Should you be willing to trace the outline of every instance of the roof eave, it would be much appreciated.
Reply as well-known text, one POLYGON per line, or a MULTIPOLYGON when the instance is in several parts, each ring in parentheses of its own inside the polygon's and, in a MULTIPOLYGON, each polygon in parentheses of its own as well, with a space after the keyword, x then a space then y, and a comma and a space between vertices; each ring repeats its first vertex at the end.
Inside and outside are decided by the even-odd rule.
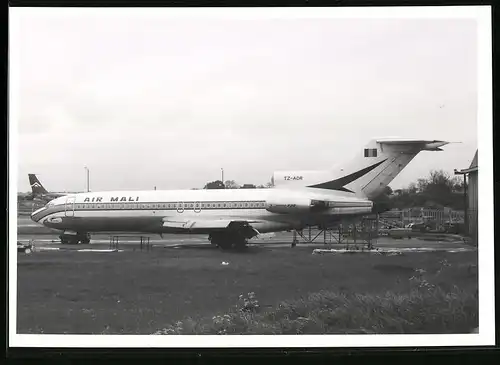
POLYGON ((478 166, 466 169, 460 170, 459 173, 466 174, 473 172, 477 172, 478 171, 478 167, 476 167, 478 166))

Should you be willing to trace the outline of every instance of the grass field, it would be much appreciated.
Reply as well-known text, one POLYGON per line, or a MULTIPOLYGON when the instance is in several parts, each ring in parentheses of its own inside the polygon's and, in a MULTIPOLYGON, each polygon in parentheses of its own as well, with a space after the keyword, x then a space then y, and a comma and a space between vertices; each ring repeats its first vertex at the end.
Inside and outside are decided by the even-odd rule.
POLYGON ((312 255, 310 248, 268 248, 252 247, 245 253, 223 252, 213 249, 155 249, 151 252, 92 253, 64 252, 42 252, 18 256, 18 302, 17 333, 95 333, 118 334, 185 333, 342 333, 348 332, 407 333, 438 333, 467 332, 478 326, 477 303, 477 252, 449 253, 411 253, 393 256, 370 254, 312 255), (249 303, 259 303, 259 310, 242 313, 236 310, 249 303), (256 300, 251 298, 243 305, 240 295, 247 297, 250 292, 255 293, 256 300))

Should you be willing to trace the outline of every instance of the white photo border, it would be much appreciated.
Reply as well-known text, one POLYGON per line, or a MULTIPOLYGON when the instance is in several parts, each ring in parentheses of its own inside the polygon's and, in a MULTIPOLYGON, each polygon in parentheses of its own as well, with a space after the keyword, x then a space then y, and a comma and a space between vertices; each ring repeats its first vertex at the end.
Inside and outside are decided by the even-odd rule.
POLYGON ((84 347, 101 348, 205 348, 221 347, 230 348, 315 347, 430 347, 495 345, 494 283, 493 186, 492 103, 492 61, 491 6, 445 6, 441 7, 403 6, 404 7, 322 8, 167 8, 163 9, 153 8, 9 8, 9 111, 9 240, 8 244, 9 264, 9 347, 37 347, 80 348, 84 347), (38 16, 71 16, 94 15, 116 17, 124 16, 149 17, 252 19, 263 18, 332 18, 375 19, 427 18, 440 19, 461 18, 476 19, 478 26, 478 146, 482 146, 479 156, 480 175, 479 184, 479 239, 482 248, 478 250, 479 294, 479 333, 474 334, 412 335, 302 335, 298 336, 260 335, 191 336, 131 335, 46 335, 16 334, 17 292, 17 234, 18 131, 19 85, 19 45, 16 41, 20 16, 28 14, 38 16))

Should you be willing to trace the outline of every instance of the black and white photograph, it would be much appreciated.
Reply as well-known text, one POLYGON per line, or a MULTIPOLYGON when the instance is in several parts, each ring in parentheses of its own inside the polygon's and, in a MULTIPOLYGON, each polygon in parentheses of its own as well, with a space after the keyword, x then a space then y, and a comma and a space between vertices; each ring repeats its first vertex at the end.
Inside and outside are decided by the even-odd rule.
POLYGON ((487 6, 441 7, 347 8, 9 8, 9 345, 15 347, 301 347, 474 346, 495 344, 494 280, 491 8, 487 6))

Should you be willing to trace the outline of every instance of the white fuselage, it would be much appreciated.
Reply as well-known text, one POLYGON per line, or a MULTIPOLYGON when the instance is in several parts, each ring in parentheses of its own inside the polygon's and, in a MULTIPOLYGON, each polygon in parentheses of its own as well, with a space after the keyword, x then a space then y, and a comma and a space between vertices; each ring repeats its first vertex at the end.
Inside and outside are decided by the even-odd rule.
POLYGON ((363 147, 345 167, 327 171, 302 171, 277 173, 274 178, 277 188, 267 189, 174 190, 162 191, 117 191, 71 194, 57 198, 32 214, 32 219, 50 228, 80 232, 111 232, 116 231, 162 233, 214 233, 220 236, 220 232, 229 229, 250 236, 257 231, 262 233, 302 228, 306 226, 327 226, 342 218, 370 213, 373 205, 371 201, 399 174, 420 151, 436 151, 449 142, 433 140, 393 139, 373 140, 363 147))
POLYGON ((358 200, 349 194, 335 193, 308 188, 289 191, 281 189, 225 189, 215 190, 118 191, 82 193, 58 198, 52 201, 45 207, 33 213, 32 219, 48 227, 58 229, 91 232, 126 231, 160 233, 174 232, 179 233, 210 233, 219 221, 241 221, 250 222, 253 227, 262 233, 287 230, 308 225, 326 224, 341 215, 365 214, 371 210, 371 202, 358 200), (310 199, 334 199, 337 204, 324 211, 312 214, 302 211, 298 203, 310 199), (270 202, 282 202, 289 211, 276 213, 270 210, 270 202), (183 229, 167 222, 188 221, 195 222, 194 228, 183 229))

